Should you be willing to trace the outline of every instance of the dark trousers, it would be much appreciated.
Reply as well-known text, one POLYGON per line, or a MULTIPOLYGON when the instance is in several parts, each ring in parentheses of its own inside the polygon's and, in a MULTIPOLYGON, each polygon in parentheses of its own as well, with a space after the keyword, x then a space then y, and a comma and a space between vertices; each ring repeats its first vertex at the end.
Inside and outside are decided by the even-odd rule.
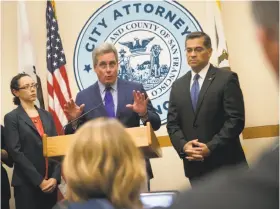
POLYGON ((10 191, 10 185, 8 177, 7 172, 3 166, 2 167, 2 162, 1 164, 1 209, 7 209, 11 208, 9 206, 9 201, 11 196, 10 191))
POLYGON ((203 181, 205 181, 205 177, 207 178, 208 173, 201 173, 201 174, 194 177, 187 177, 189 178, 189 182, 190 182, 192 188, 195 187, 195 186, 203 181))
POLYGON ((52 207, 56 204, 57 200, 57 189, 52 193, 43 193, 40 188, 34 188, 33 186, 27 185, 29 186, 23 185, 25 186, 18 186, 14 187, 14 191, 15 203, 16 209, 52 209, 52 207))
POLYGON ((10 209, 9 202, 10 197, 6 196, 2 196, 1 194, 1 209, 10 209))

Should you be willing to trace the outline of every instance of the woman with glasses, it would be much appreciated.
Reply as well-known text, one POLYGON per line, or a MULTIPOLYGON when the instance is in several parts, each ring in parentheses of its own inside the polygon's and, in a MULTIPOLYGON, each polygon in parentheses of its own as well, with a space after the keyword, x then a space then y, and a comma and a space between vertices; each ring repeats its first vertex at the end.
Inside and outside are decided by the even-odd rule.
POLYGON ((34 103, 37 97, 37 85, 31 77, 27 74, 19 74, 12 78, 10 85, 11 92, 14 96, 14 104, 18 106, 17 108, 6 114, 4 118, 5 130, 5 141, 10 155, 11 155, 14 162, 14 168, 12 180, 12 185, 14 188, 14 192, 16 209, 51 209, 55 204, 57 200, 57 186, 60 181, 61 171, 60 165, 57 161, 45 159, 43 155, 42 136, 45 132, 49 136, 56 136, 56 131, 53 119, 50 113, 37 107, 34 103))

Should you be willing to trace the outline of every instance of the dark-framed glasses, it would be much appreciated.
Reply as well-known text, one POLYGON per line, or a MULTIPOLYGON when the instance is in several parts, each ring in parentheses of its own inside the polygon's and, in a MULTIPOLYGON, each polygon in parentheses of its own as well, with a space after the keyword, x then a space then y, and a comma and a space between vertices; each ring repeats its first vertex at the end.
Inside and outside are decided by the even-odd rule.
POLYGON ((24 87, 20 87, 17 89, 27 90, 31 90, 33 88, 37 89, 38 88, 38 84, 37 83, 33 83, 33 84, 22 86, 24 87))
POLYGON ((116 68, 114 67, 118 64, 117 63, 116 61, 112 61, 107 64, 106 62, 104 62, 99 63, 98 67, 99 66, 102 70, 103 68, 103 70, 108 68, 108 66, 110 70, 111 69, 116 68))

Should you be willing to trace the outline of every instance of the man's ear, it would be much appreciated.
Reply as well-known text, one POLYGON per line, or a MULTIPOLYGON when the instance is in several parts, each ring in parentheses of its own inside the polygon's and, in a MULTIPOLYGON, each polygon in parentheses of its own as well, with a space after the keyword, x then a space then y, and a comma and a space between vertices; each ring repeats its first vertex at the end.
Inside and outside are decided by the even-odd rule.
POLYGON ((263 48, 264 46, 265 45, 267 41, 267 37, 266 32, 263 28, 259 27, 256 29, 256 32, 257 38, 259 42, 262 46, 263 48))
POLYGON ((207 49, 209 54, 209 58, 211 58, 213 50, 214 49, 210 48, 208 49, 207 49))
POLYGON ((279 44, 278 37, 275 37, 279 34, 277 32, 272 29, 267 29, 259 27, 256 31, 257 37, 258 40, 263 50, 266 57, 272 65, 278 76, 279 72, 279 44))

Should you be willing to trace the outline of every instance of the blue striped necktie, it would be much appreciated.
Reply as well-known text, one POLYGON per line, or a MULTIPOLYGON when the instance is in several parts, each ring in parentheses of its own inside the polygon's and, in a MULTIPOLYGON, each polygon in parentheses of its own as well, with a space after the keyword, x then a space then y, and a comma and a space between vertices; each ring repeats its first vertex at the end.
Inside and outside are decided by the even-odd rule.
POLYGON ((112 87, 106 87, 106 92, 104 100, 105 100, 105 108, 107 112, 108 117, 115 117, 114 104, 113 97, 111 91, 112 87))
POLYGON ((199 74, 195 74, 194 78, 193 79, 194 81, 191 88, 191 97, 193 109, 195 111, 196 109, 198 98, 200 90, 198 79, 200 78, 200 75, 199 74))

